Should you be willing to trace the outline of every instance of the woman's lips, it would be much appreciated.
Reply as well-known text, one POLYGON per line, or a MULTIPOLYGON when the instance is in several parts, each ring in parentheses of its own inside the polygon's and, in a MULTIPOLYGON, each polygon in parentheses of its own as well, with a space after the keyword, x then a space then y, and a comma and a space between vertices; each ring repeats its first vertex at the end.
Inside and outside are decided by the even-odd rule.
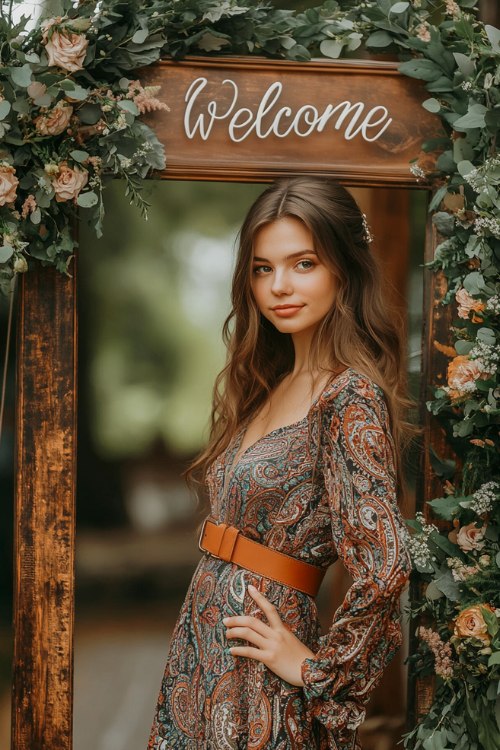
POLYGON ((297 313, 304 306, 286 306, 288 307, 273 308, 273 312, 280 317, 290 317, 297 313))

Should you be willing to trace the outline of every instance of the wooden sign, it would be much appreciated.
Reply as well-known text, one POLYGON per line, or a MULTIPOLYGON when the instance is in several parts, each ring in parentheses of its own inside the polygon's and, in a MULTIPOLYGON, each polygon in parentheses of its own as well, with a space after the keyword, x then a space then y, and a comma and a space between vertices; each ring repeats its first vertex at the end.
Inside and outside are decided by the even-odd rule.
POLYGON ((158 96, 171 110, 151 113, 145 119, 157 132, 166 149, 167 165, 163 178, 215 179, 255 181, 296 172, 332 175, 350 185, 417 185, 409 169, 411 160, 418 156, 423 140, 442 133, 440 121, 420 105, 428 95, 420 83, 398 73, 397 63, 365 61, 313 61, 306 63, 245 58, 190 58, 182 62, 164 61, 144 70, 140 80, 145 84, 162 86, 158 96))

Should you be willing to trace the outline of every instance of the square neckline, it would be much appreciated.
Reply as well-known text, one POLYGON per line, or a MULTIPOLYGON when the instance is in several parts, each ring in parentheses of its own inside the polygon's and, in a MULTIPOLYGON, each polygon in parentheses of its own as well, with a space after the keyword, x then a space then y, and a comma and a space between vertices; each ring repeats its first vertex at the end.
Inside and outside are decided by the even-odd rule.
POLYGON ((231 463, 228 472, 231 473, 238 465, 249 451, 265 439, 279 432, 295 427, 308 420, 311 412, 323 396, 327 390, 335 381, 339 377, 352 369, 349 365, 346 368, 332 377, 327 383, 320 393, 311 404, 306 415, 298 420, 278 427, 263 435, 246 448, 240 455, 237 461, 235 460, 237 456, 245 435, 248 428, 248 422, 243 423, 238 434, 238 438, 235 442, 236 446, 236 450, 233 454, 231 463))

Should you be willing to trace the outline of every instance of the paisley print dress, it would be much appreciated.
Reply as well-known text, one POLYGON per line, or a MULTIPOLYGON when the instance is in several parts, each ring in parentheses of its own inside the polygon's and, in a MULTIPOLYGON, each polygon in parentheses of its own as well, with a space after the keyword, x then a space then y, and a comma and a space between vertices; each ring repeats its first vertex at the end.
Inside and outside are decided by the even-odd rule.
POLYGON ((357 727, 363 722, 367 700, 402 642, 400 596, 410 575, 409 535, 397 504, 393 442, 383 390, 368 377, 349 367, 331 379, 304 419, 271 431, 241 453, 234 466, 245 431, 245 424, 210 468, 208 478, 212 518, 237 526, 245 535, 268 546, 326 569, 339 558, 354 580, 327 631, 322 635, 314 597, 204 552, 196 568, 174 628, 148 744, 148 750, 360 750, 357 727), (250 645, 242 639, 226 638, 223 617, 245 614, 267 621, 247 590, 251 582, 276 606, 282 620, 315 655, 301 662, 302 687, 287 682, 257 660, 228 653, 229 646, 250 645))

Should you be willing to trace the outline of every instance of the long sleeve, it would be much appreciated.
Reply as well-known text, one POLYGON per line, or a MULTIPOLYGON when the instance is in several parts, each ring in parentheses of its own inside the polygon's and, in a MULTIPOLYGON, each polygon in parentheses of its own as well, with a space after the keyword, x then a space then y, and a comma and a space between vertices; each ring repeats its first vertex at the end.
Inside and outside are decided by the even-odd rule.
POLYGON ((365 707, 371 693, 380 680, 384 670, 402 643, 400 595, 410 575, 411 563, 407 545, 408 533, 397 503, 393 437, 390 432, 387 407, 382 389, 365 375, 358 375, 326 403, 322 424, 323 474, 331 517, 332 534, 337 554, 354 581, 335 613, 328 633, 319 637, 320 648, 313 657, 303 660, 301 667, 306 703, 311 714, 328 729, 338 750, 357 749, 355 731, 365 718, 365 707))

